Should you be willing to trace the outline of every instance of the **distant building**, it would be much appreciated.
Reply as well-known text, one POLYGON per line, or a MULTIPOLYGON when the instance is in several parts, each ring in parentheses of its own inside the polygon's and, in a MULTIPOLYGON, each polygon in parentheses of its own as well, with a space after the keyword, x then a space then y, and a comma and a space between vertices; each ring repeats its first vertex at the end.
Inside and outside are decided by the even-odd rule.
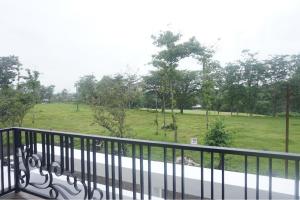
POLYGON ((42 103, 50 103, 50 100, 48 99, 44 99, 43 98, 42 103))
POLYGON ((197 105, 192 106, 192 109, 201 109, 203 107, 199 104, 195 104, 197 105))

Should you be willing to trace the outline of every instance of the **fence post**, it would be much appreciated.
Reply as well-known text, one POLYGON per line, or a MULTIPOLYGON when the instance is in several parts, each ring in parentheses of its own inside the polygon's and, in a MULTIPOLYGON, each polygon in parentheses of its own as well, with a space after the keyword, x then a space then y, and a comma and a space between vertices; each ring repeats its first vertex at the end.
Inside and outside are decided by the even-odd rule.
POLYGON ((15 186, 15 192, 19 192, 20 191, 19 184, 19 159, 18 154, 19 148, 21 144, 20 140, 21 140, 20 134, 20 130, 17 128, 13 128, 14 138, 14 170, 15 186))

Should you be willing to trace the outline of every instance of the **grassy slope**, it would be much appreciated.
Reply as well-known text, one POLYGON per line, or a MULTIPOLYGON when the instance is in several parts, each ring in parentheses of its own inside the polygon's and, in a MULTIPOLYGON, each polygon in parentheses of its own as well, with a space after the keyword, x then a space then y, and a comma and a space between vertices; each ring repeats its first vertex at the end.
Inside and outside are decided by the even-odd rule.
MULTIPOLYGON (((280 117, 276 118, 265 116, 257 116, 253 117, 241 116, 229 116, 225 114, 223 116, 227 128, 235 132, 234 137, 233 147, 267 150, 280 151, 284 151, 284 141, 285 119, 280 117)), ((109 135, 104 129, 93 123, 93 117, 91 111, 87 105, 80 105, 80 109, 77 113, 75 104, 42 104, 35 107, 36 119, 34 125, 32 122, 32 113, 28 114, 24 122, 24 127, 29 127, 86 133, 100 134, 109 135)), ((154 113, 143 110, 130 110, 127 114, 127 123, 132 129, 135 138, 162 141, 173 141, 173 133, 169 130, 166 138, 163 131, 161 129, 158 135, 155 134, 154 118, 154 113)), ((203 143, 203 139, 205 131, 205 116, 196 114, 192 112, 183 115, 177 114, 179 142, 184 143, 189 143, 191 137, 198 137, 199 143, 203 143)), ((300 153, 300 118, 292 118, 290 132, 290 151, 300 153)), ((241 158, 233 157, 228 159, 230 160, 230 169, 241 169, 241 158)), ((275 164, 273 167, 282 170, 282 163, 275 164)), ((167 122, 171 123, 171 116, 167 113, 167 122)), ((213 121, 217 116, 212 114, 209 121, 213 121)), ((162 124, 162 116, 160 113, 159 118, 159 123, 162 124)), ((262 160, 261 163, 267 163, 267 160, 262 160)), ((253 171, 255 162, 253 160, 253 171)))

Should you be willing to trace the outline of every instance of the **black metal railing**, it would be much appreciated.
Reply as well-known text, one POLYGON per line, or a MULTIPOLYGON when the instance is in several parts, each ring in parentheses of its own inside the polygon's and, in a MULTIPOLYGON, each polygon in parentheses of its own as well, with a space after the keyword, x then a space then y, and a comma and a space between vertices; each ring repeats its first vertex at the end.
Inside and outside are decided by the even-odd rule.
POLYGON ((244 181, 242 187, 242 198, 272 198, 274 193, 279 193, 272 190, 272 180, 275 176, 280 177, 284 172, 284 162, 288 161, 292 170, 288 180, 294 182, 294 193, 291 198, 299 199, 299 154, 215 147, 161 142, 83 134, 24 128, 0 129, 0 146, 1 166, 0 173, 1 181, 0 196, 13 191, 25 191, 45 198, 80 199, 121 199, 125 198, 142 199, 150 199, 154 196, 164 199, 206 198, 210 199, 219 198, 223 199, 233 197, 230 193, 239 191, 233 191, 226 186, 225 172, 232 170, 242 172, 244 181), (199 172, 200 176, 197 183, 193 182, 193 187, 197 188, 197 194, 187 192, 191 186, 186 177, 188 165, 194 165, 199 172), (263 191, 260 186, 261 175, 265 175, 269 179, 268 189, 263 191), (162 177, 155 175, 152 169, 154 161, 159 161, 154 165, 163 167, 159 170, 162 177), (250 174, 255 176, 255 188, 250 190, 248 177, 250 174), (153 188, 158 186, 162 181, 161 196, 153 193, 153 188), (214 179, 217 171, 221 173, 221 180, 219 185, 214 179), (208 185, 204 177, 206 169, 209 169, 210 180, 208 185), (239 166, 231 166, 231 159, 235 159, 239 166))

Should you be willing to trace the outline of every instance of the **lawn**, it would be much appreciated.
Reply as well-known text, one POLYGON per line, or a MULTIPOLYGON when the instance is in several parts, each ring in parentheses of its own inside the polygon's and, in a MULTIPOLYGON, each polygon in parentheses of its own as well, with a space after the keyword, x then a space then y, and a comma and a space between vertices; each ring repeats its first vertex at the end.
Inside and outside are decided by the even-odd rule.
MULTIPOLYGON (((223 118, 226 126, 229 130, 234 131, 232 147, 265 150, 280 151, 284 151, 285 121, 284 117, 256 116, 251 117, 245 116, 231 116, 225 113, 219 116, 214 113, 209 117, 210 123, 217 117, 223 118)), ((28 127, 85 133, 92 134, 109 135, 109 133, 101 127, 93 123, 93 116, 89 107, 85 105, 79 105, 79 111, 76 111, 76 105, 72 104, 61 104, 40 104, 35 107, 35 119, 33 123, 33 112, 30 112, 25 118, 23 126, 28 127)), ((155 115, 152 111, 148 111, 144 110, 129 110, 127 113, 127 123, 132 130, 133 137, 141 139, 173 142, 173 131, 167 131, 165 137, 165 133, 162 129, 156 136, 155 131, 154 119, 155 115)), ((191 137, 197 137, 200 144, 203 144, 204 135, 206 131, 205 126, 205 116, 200 111, 200 114, 193 111, 187 111, 182 115, 177 113, 179 143, 189 143, 191 137)), ((290 151, 300 153, 300 118, 291 118, 290 123, 290 151)), ((236 156, 228 160, 231 169, 240 169, 241 158, 236 156)), ((277 164, 275 163, 274 167, 281 171, 281 167, 282 163, 277 164)), ((169 124, 172 121, 169 112, 166 117, 169 124)), ((162 124, 162 115, 159 113, 159 123, 162 124)), ((267 163, 267 160, 260 162, 267 163)))

